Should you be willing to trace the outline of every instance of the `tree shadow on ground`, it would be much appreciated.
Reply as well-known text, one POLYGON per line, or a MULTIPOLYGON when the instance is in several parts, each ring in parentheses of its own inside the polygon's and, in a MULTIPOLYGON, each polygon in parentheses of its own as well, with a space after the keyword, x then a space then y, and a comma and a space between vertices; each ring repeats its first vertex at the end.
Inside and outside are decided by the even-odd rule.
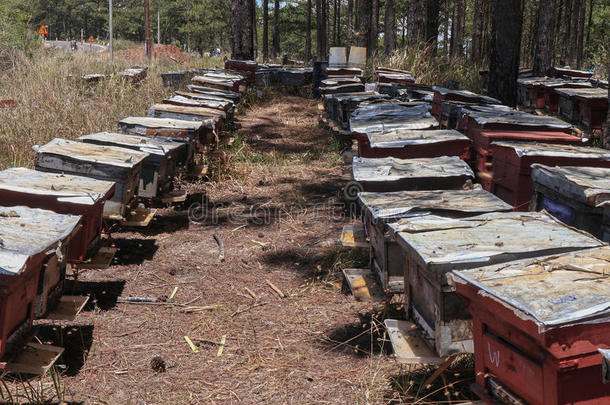
POLYGON ((56 363, 62 375, 71 376, 77 375, 84 365, 88 356, 93 340, 94 325, 40 325, 36 330, 35 335, 41 342, 64 348, 64 352, 56 363))
POLYGON ((118 238, 113 240, 113 245, 118 249, 112 263, 114 265, 139 265, 148 260, 152 260, 159 247, 156 243, 156 239, 134 239, 118 238))
POLYGON ((117 298, 122 295, 127 280, 88 281, 77 281, 69 279, 65 281, 65 286, 64 290, 66 295, 78 295, 82 296, 89 295, 90 299, 84 309, 86 311, 91 311, 97 308, 103 311, 107 311, 115 307, 117 303, 117 298))

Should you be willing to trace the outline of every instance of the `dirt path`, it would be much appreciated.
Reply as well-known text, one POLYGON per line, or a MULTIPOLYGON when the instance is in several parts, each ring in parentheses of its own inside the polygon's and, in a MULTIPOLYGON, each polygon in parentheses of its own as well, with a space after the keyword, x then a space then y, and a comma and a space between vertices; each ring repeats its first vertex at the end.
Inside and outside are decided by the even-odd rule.
POLYGON ((345 177, 337 148, 327 133, 317 127, 316 101, 286 96, 259 103, 238 120, 242 125, 232 149, 224 151, 219 181, 188 185, 191 193, 201 193, 190 202, 203 204, 190 207, 191 221, 187 209, 166 212, 145 232, 112 234, 123 251, 111 269, 86 273, 84 286, 92 292, 96 304, 65 329, 47 328, 40 333, 44 340, 57 342, 61 330, 64 342, 86 350, 72 350, 65 358, 64 378, 66 400, 116 404, 131 403, 344 403, 348 404, 376 402, 390 386, 386 375, 397 370, 391 357, 381 352, 379 321, 381 307, 356 302, 341 290, 341 268, 366 265, 367 257, 342 248, 336 244, 343 224, 351 221, 338 196, 345 177), (116 304, 116 295, 161 297, 170 295, 176 286, 175 303, 210 307, 195 313, 185 313, 184 306, 116 304), (154 355, 163 357, 168 371, 156 374, 149 366, 154 355), (224 262, 219 262, 219 250, 214 234, 224 243, 224 262), (195 354, 185 342, 186 335, 199 347, 195 354), (282 298, 267 284, 269 280, 287 296, 282 298), (226 342, 219 357, 220 341, 226 342))

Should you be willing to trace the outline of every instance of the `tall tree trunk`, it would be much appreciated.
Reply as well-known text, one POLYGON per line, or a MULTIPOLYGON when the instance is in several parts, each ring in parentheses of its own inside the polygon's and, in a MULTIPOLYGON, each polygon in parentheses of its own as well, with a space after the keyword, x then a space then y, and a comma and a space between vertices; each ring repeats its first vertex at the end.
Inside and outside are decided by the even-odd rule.
POLYGON ((489 95, 499 99, 506 105, 513 106, 517 105, 517 81, 519 65, 523 13, 520 0, 494 0, 493 9, 493 28, 489 75, 489 95))
POLYGON ((347 7, 346 23, 347 37, 347 45, 348 47, 352 45, 353 41, 353 23, 352 25, 353 17, 353 7, 354 5, 353 0, 348 0, 347 7))
POLYGON ((333 25, 332 44, 333 46, 337 46, 338 42, 337 38, 338 34, 338 0, 334 0, 333 5, 333 25))
POLYGON ((579 21, 580 11, 579 7, 581 2, 580 0, 573 0, 572 5, 570 31, 569 56, 569 62, 572 67, 576 66, 577 53, 578 49, 578 41, 579 21))
POLYGON ((372 2, 365 0, 359 0, 359 9, 357 10, 357 14, 360 25, 358 27, 358 32, 357 45, 361 47, 367 47, 367 56, 371 56, 369 47, 370 43, 371 24, 372 14, 372 2))
POLYGON ((337 2, 337 16, 336 33, 337 31, 336 38, 336 46, 341 46, 342 41, 341 38, 341 5, 342 1, 340 0, 336 0, 337 2))
POLYGON ((586 0, 580 0, 579 15, 578 27, 577 38, 577 42, 576 65, 577 69, 582 69, 583 48, 585 23, 586 9, 586 0))
POLYGON ((379 27, 379 0, 372 0, 371 15, 371 23, 370 28, 371 26, 369 41, 369 49, 368 53, 373 56, 377 53, 378 49, 379 27))
POLYGON ((561 40, 562 29, 562 25, 563 11, 565 7, 565 0, 556 0, 554 29, 552 39, 552 47, 551 47, 553 51, 552 55, 551 66, 558 64, 556 59, 557 55, 556 51, 559 47, 558 41, 561 40))
POLYGON ((589 0, 589 7, 588 18, 586 36, 586 45, 589 46, 590 44, 590 37, 592 22, 594 4, 594 0, 589 0))
MULTIPOLYGON (((312 4, 312 0, 307 0, 307 4, 306 25, 306 30, 305 53, 305 59, 306 63, 309 63, 311 59, 311 34, 312 4)), ((262 0, 265 2, 268 0, 262 0)))
POLYGON ((268 33, 268 4, 269 0, 263 0, 263 39, 262 37, 263 45, 263 61, 266 62, 269 57, 269 51, 268 46, 269 42, 268 33))
POLYGON ((537 33, 535 43, 534 61, 533 66, 534 74, 538 76, 546 76, 551 66, 552 43, 553 33, 553 23, 552 19, 553 15, 553 0, 539 0, 538 9, 537 33))
POLYGON ((254 57, 258 59, 258 44, 257 23, 256 13, 257 7, 256 0, 254 0, 250 3, 252 3, 252 35, 253 43, 254 57))
POLYGON ((250 60, 254 58, 253 42, 252 33, 253 35, 252 24, 253 19, 252 14, 253 9, 252 4, 253 0, 232 0, 232 4, 231 8, 232 12, 232 38, 231 42, 232 48, 232 58, 240 60, 250 60))
POLYGON ((482 0, 474 0, 473 15, 472 49, 471 58, 475 64, 480 64, 481 60, 481 45, 483 33, 483 7, 482 0))
POLYGON ((280 54, 280 32, 279 28, 280 16, 280 0, 275 0, 274 9, 274 20, 273 43, 273 56, 277 58, 280 54))
POLYGON ((455 57, 463 55, 464 34, 465 26, 465 18, 466 0, 454 0, 454 18, 455 20, 453 24, 454 30, 452 30, 452 50, 451 54, 455 57))
POLYGON ((409 2, 409 11, 410 23, 408 27, 408 33, 409 45, 414 46, 425 41, 426 35, 426 0, 413 0, 409 2))
POLYGON ((396 28, 395 5, 395 0, 386 0, 385 5, 384 28, 384 51, 385 55, 389 55, 395 50, 396 46, 396 28))
MULTIPOLYGON (((610 103, 608 107, 606 122, 606 125, 604 129, 602 141, 603 144, 606 149, 610 149, 610 103)), ((610 87, 609 85, 608 93, 609 101, 610 99, 610 87)), ((610 72, 610 64, 608 64, 607 68, 610 72)), ((610 83, 610 75, 609 73, 608 80, 610 83)))
POLYGON ((404 48, 406 44, 406 30, 407 20, 406 16, 402 18, 401 22, 402 30, 401 47, 404 48))
POLYGON ((571 28, 571 24, 572 0, 565 0, 565 5, 564 20, 563 25, 564 27, 563 44, 560 61, 560 65, 564 65, 568 64, 570 46, 571 28))
POLYGON ((326 7, 325 2, 326 4, 327 0, 316 0, 316 10, 317 32, 317 57, 319 61, 327 60, 328 55, 328 41, 327 28, 326 7))
POLYGON ((450 0, 445 0, 444 24, 443 37, 443 43, 444 53, 446 56, 449 52, 449 23, 450 19, 449 14, 451 9, 450 6, 450 0))
POLYGON ((439 30, 439 20, 440 4, 440 0, 428 0, 427 3, 426 33, 426 41, 429 43, 434 45, 434 51, 436 51, 437 46, 437 42, 439 30))

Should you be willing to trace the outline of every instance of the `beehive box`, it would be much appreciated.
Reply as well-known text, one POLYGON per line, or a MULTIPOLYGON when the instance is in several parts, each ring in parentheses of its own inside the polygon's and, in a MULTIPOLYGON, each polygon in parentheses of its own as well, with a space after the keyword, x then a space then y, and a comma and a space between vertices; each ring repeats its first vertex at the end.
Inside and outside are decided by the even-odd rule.
POLYGON ((547 143, 558 144, 584 146, 585 144, 584 140, 580 137, 563 132, 557 131, 526 131, 504 130, 483 130, 481 131, 473 131, 473 157, 476 162, 475 166, 478 171, 493 171, 492 158, 492 151, 491 144, 494 142, 506 141, 529 142, 547 143))
POLYGON ((222 129, 226 114, 225 112, 213 109, 200 107, 191 107, 169 104, 155 104, 149 108, 149 117, 154 118, 162 118, 179 120, 205 122, 212 122, 215 133, 218 134, 222 129))
POLYGON ((606 122, 608 106, 608 89, 596 88, 586 92, 580 92, 575 96, 579 103, 580 119, 584 126, 590 129, 602 130, 602 125, 606 122))
POLYGON ((509 263, 453 272, 453 277, 457 292, 468 300, 473 319, 476 382, 475 391, 489 403, 508 398, 513 400, 509 403, 552 404, 606 404, 610 396, 610 384, 604 384, 602 370, 602 356, 597 350, 610 348, 610 280, 607 276, 610 272, 610 248, 604 247, 555 256, 523 260, 509 263))
POLYGON ((443 101, 458 101, 479 104, 502 104, 501 101, 490 97, 478 94, 465 90, 452 90, 435 86, 433 87, 434 95, 432 105, 432 114, 438 119, 440 119, 441 111, 441 105, 443 101))
POLYGON ((193 84, 210 88, 223 91, 228 91, 240 93, 245 91, 245 80, 241 79, 214 77, 207 74, 203 76, 195 76, 190 80, 193 84))
POLYGON ((339 76, 349 76, 351 77, 355 76, 359 77, 363 76, 363 70, 359 68, 347 67, 332 67, 328 66, 326 70, 328 77, 339 76))
POLYGON ((117 220, 123 220, 132 204, 135 202, 143 164, 149 154, 122 148, 87 144, 57 138, 38 149, 35 160, 36 170, 48 172, 83 176, 116 183, 114 196, 105 202, 104 209, 104 217, 117 220))
POLYGON ((395 222, 405 217, 432 214, 453 218, 467 217, 489 212, 510 211, 512 207, 503 202, 492 194, 479 188, 464 190, 405 191, 386 193, 360 193, 358 197, 362 207, 364 228, 371 245, 371 268, 376 270, 384 290, 388 290, 393 293, 404 293, 404 283, 403 264, 405 259, 402 250, 396 242, 393 235, 389 232, 388 224, 395 222))
POLYGON ((53 211, 62 214, 82 216, 81 226, 69 246, 67 256, 68 262, 76 262, 84 260, 96 246, 102 231, 102 221, 105 202, 114 194, 115 190, 114 182, 91 179, 86 177, 37 171, 25 168, 11 168, 0 172, 0 205, 5 207, 21 205, 53 211))
POLYGON ((559 89, 564 88, 591 88, 591 83, 588 81, 579 81, 569 80, 556 79, 552 80, 544 81, 541 85, 544 93, 544 97, 545 109, 553 113, 557 113, 559 110, 559 95, 555 92, 559 89))
POLYGON ((258 65, 257 61, 245 60, 226 60, 224 65, 225 69, 230 70, 242 72, 246 75, 247 81, 248 83, 253 84, 255 83, 255 75, 258 65))
POLYGON ((322 87, 321 86, 319 90, 321 95, 341 94, 350 93, 357 93, 364 92, 365 88, 364 84, 360 83, 352 83, 350 84, 341 84, 334 86, 322 87))
POLYGON ((187 89, 191 92, 211 96, 220 97, 227 100, 236 103, 234 104, 239 104, 241 98, 241 94, 231 91, 225 91, 208 87, 196 85, 187 85, 187 89))
POLYGON ((471 140, 456 130, 413 130, 397 129, 387 131, 369 132, 366 137, 357 137, 358 143, 358 153, 360 157, 369 158, 395 157, 403 159, 418 158, 428 158, 442 156, 457 156, 466 160, 469 156, 471 140))
POLYGON ((578 89, 560 88, 555 91, 558 97, 559 113, 561 117, 572 123, 578 123, 580 120, 580 113, 579 104, 576 95, 584 91, 585 93, 591 89, 578 89))
POLYGON ((138 117, 128 117, 121 120, 118 124, 118 133, 152 137, 164 137, 179 142, 186 142, 189 146, 187 160, 188 165, 192 165, 194 153, 204 151, 206 145, 212 142, 215 138, 215 129, 213 120, 199 121, 190 121, 160 118, 138 117))
POLYGON ((312 84, 313 80, 313 68, 307 67, 298 67, 296 68, 283 68, 279 70, 278 75, 279 80, 282 85, 287 86, 303 86, 307 85, 312 84))
POLYGON ((603 234, 602 228, 604 205, 610 205, 610 169, 606 168, 565 166, 561 167, 552 167, 533 163, 531 175, 533 187, 533 193, 530 205, 530 210, 545 210, 568 225, 584 230, 601 239, 609 241, 603 234))
POLYGON ((171 190, 174 179, 187 153, 187 144, 174 142, 165 138, 155 138, 106 132, 102 132, 83 136, 79 138, 82 142, 99 145, 114 146, 139 151, 148 154, 143 163, 138 190, 138 196, 144 198, 153 198, 161 196, 165 192, 171 190))
POLYGON ((235 102, 227 98, 220 96, 211 94, 199 93, 187 91, 176 91, 174 95, 185 97, 191 99, 205 102, 206 101, 210 101, 220 103, 222 110, 229 112, 235 108, 235 102))
POLYGON ((566 77, 569 78, 575 77, 584 78, 590 78, 593 76, 593 72, 566 68, 557 67, 553 67, 551 72, 553 77, 562 78, 566 77))
POLYGON ((391 158, 365 158, 353 157, 352 170, 353 180, 357 182, 363 191, 384 192, 410 190, 461 189, 466 182, 474 179, 474 174, 467 163, 457 157, 442 156, 434 158, 403 159, 391 158))
MULTIPOLYGON (((27 312, 27 306, 32 305, 35 316, 42 316, 56 303, 63 293, 63 281, 65 277, 65 261, 70 245, 80 226, 81 217, 73 215, 62 215, 51 211, 31 208, 22 206, 0 207, 0 237, 2 241, 1 249, 15 253, 34 260, 36 268, 24 269, 24 278, 19 277, 13 278, 16 274, 8 274, 0 272, 0 290, 7 289, 15 293, 15 297, 2 297, 12 304, 9 309, 17 312, 19 318, 23 319, 23 315, 27 312), (25 291, 16 289, 10 284, 14 282, 21 283, 25 291), (20 300, 30 301, 20 303, 25 308, 18 308, 16 303, 20 300), (40 273, 35 275, 29 272, 40 273)), ((0 305, 0 311, 5 310, 4 305, 0 305)), ((8 334, 13 329, 9 327, 8 334)), ((9 319, 13 316, 8 314, 9 319)), ((13 320, 13 324, 18 321, 13 320)))
POLYGON ((406 310, 422 328, 440 356, 473 351, 472 332, 472 320, 465 302, 448 283, 447 274, 453 270, 459 270, 522 259, 561 253, 600 246, 602 242, 587 234, 570 228, 546 213, 526 213, 505 212, 485 214, 464 219, 454 219, 431 215, 403 219, 390 225, 390 229, 398 243, 404 251, 405 260, 404 275, 406 310))
POLYGON ((407 86, 411 84, 415 83, 415 78, 411 74, 407 73, 387 72, 379 71, 375 73, 375 78, 377 82, 384 83, 394 83, 400 86, 407 86))
POLYGON ((493 162, 493 193, 508 203, 514 206, 516 210, 527 210, 532 196, 531 177, 531 167, 535 162, 549 166, 577 166, 600 167, 610 167, 610 151, 598 148, 568 145, 560 145, 544 143, 498 142, 492 144, 493 162))
POLYGON ((180 106, 206 108, 208 109, 217 110, 226 114, 226 119, 230 118, 228 114, 232 107, 233 103, 229 101, 217 99, 206 99, 205 96, 200 96, 196 93, 182 92, 177 93, 173 96, 163 100, 163 104, 171 104, 180 106))
POLYGON ((525 106, 531 106, 531 100, 530 89, 532 85, 536 83, 545 79, 544 77, 521 77, 517 79, 518 87, 517 95, 518 99, 517 104, 525 106))
POLYGON ((429 112, 429 104, 420 102, 412 103, 380 102, 362 106, 354 111, 350 118, 350 129, 353 134, 365 136, 368 132, 389 130, 396 129, 433 129, 438 127, 438 122, 429 112))
POLYGON ((345 129, 349 129, 349 121, 353 112, 363 103, 379 100, 388 100, 389 96, 380 94, 375 92, 369 93, 357 93, 345 95, 345 94, 336 95, 337 111, 336 121, 345 129))

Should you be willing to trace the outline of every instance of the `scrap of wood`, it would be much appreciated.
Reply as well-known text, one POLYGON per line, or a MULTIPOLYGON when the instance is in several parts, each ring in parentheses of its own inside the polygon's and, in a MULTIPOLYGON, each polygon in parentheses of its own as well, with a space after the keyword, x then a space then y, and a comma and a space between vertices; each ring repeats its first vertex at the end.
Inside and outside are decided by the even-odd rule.
POLYGON ((440 367, 424 382, 422 386, 424 387, 428 387, 431 383, 449 368, 458 355, 454 354, 455 355, 450 355, 440 367))
POLYGON ((225 344, 226 344, 226 335, 223 335, 220 342, 220 346, 218 349, 217 353, 217 357, 218 357, 222 356, 225 344))
POLYGON ((225 261, 224 245, 222 239, 216 234, 214 234, 213 237, 218 245, 219 249, 219 262, 221 263, 225 261))
POLYGON ((197 306, 192 306, 186 307, 180 310, 180 312, 187 313, 194 313, 206 311, 211 310, 215 310, 222 306, 219 304, 215 304, 217 305, 197 306))
POLYGON ((171 294, 168 298, 168 300, 173 300, 178 290, 178 286, 175 286, 171 294))
POLYGON ((253 239, 251 240, 254 244, 255 243, 261 246, 262 247, 268 246, 266 245, 269 243, 258 241, 253 239))
POLYGON ((251 290, 246 286, 245 288, 244 286, 244 288, 249 295, 254 299, 257 299, 257 297, 253 291, 251 290))
POLYGON ((278 294, 280 298, 285 298, 286 296, 282 291, 269 280, 266 280, 267 284, 278 294))
POLYGON ((189 337, 185 335, 184 338, 187 343, 191 349, 194 353, 198 353, 199 351, 197 347, 194 344, 189 337))

